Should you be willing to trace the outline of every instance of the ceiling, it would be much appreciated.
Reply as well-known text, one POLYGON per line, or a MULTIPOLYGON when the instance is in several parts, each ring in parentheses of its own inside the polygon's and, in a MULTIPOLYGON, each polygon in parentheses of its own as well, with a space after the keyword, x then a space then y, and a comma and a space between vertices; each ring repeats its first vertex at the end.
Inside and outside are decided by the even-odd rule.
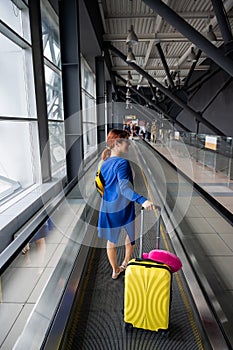
MULTIPOLYGON (((105 45, 111 44, 116 50, 111 47, 109 51, 111 62, 110 68, 115 80, 117 87, 125 87, 129 77, 128 73, 130 70, 131 76, 131 83, 134 88, 152 98, 157 91, 152 79, 150 83, 144 73, 143 76, 133 65, 129 65, 124 59, 127 55, 129 46, 125 43, 129 30, 132 25, 135 32, 138 38, 138 43, 131 46, 136 59, 136 65, 141 68, 143 72, 147 73, 165 88, 171 90, 185 90, 188 85, 186 80, 189 74, 188 80, 192 82, 196 79, 198 79, 211 69, 211 60, 206 60, 207 55, 203 52, 181 33, 160 16, 142 0, 98 0, 98 4, 103 28, 103 33, 102 38, 105 45), (198 60, 194 63, 190 55, 192 49, 198 60), (167 74, 165 66, 167 66, 167 74)), ((163 3, 167 5, 201 34, 206 38, 209 27, 211 24, 217 39, 217 40, 211 43, 216 47, 220 47, 223 43, 223 41, 211 0, 164 0, 163 3)), ((223 1, 230 27, 233 28, 233 0, 223 1)))
MULTIPOLYGON (((99 0, 98 2, 105 34, 103 36, 104 42, 111 42, 111 44, 127 56, 128 47, 126 40, 129 30, 132 24, 138 39, 138 43, 132 46, 133 52, 136 58, 136 64, 166 86, 166 75, 157 46, 160 45, 170 72, 176 72, 176 80, 178 73, 181 80, 185 80, 193 63, 189 56, 192 46, 196 55, 199 49, 184 36, 157 14, 141 0, 99 0)), ((213 8, 211 0, 164 0, 163 2, 166 4, 200 33, 206 37, 209 26, 211 24, 218 40, 213 43, 217 48, 223 43, 221 34, 213 8)), ((120 58, 115 54, 111 52, 112 71, 117 73, 122 77, 127 80, 128 71, 130 69, 134 85, 148 86, 148 81, 120 58)), ((196 71, 205 71, 209 69, 209 65, 204 65, 203 62, 206 58, 206 54, 202 52, 194 70, 196 71)), ((224 3, 226 12, 231 26, 233 25, 232 16, 233 1, 226 0, 224 3)), ((117 84, 124 85, 122 81, 117 78, 117 84)))
MULTIPOLYGON (((233 0, 79 0, 79 12, 81 37, 81 51, 91 68, 95 70, 95 56, 104 56, 106 65, 105 80, 111 80, 113 89, 114 100, 124 102, 135 103, 155 110, 184 130, 190 131, 189 126, 182 124, 177 118, 183 109, 185 116, 190 115, 193 121, 192 129, 200 123, 214 134, 223 135, 220 129, 216 127, 205 112, 209 104, 201 110, 192 107, 192 97, 203 85, 220 71, 228 85, 233 79, 233 0), (131 46, 136 59, 136 63, 127 63, 126 59, 129 47, 125 41, 132 25, 138 39, 138 43, 131 46), (207 35, 210 24, 212 27, 217 40, 211 41, 207 35), (190 54, 193 49, 196 60, 194 61, 190 54), (129 71, 131 75, 129 80, 129 71)), ((217 86, 215 94, 211 98, 211 102, 217 97, 222 88, 217 86)), ((58 0, 49 0, 52 4, 58 13, 58 0)))

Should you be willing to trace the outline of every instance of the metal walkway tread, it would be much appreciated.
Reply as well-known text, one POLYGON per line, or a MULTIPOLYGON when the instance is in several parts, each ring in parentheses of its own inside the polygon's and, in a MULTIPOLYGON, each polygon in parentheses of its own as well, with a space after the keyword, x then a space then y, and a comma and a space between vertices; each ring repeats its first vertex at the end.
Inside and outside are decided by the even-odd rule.
MULTIPOLYGON (((124 277, 122 274, 115 282, 111 278, 111 269, 107 260, 106 250, 98 248, 94 252, 88 268, 81 297, 74 306, 66 333, 59 350, 134 350, 138 349, 155 350, 177 349, 202 350, 208 350, 210 347, 202 331, 201 325, 181 271, 173 275, 173 286, 170 325, 169 333, 165 336, 160 332, 154 332, 137 329, 130 331, 126 331, 124 327, 123 316, 123 301, 124 277)), ((154 230, 153 227, 146 235, 146 244, 153 242, 154 230)), ((123 248, 118 248, 119 262, 123 257, 123 248)), ((154 247, 146 247, 148 251, 154 247)), ((137 248, 134 254, 137 257, 137 248)))

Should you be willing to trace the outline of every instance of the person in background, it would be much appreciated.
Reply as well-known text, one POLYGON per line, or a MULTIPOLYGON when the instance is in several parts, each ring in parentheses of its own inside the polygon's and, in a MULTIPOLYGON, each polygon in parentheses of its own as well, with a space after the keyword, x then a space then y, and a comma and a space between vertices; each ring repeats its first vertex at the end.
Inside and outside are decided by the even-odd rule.
POLYGON ((151 126, 149 122, 147 122, 146 125, 146 140, 149 141, 151 140, 151 126))
POLYGON ((130 135, 130 125, 128 124, 123 124, 123 130, 126 130, 130 135))
POLYGON ((157 131, 157 127, 155 121, 152 123, 151 130, 151 134, 152 142, 156 143, 157 131))
POLYGON ((153 202, 135 192, 133 188, 133 180, 132 171, 128 160, 122 157, 128 152, 129 145, 128 132, 124 130, 112 129, 107 136, 107 147, 102 153, 103 162, 101 168, 101 172, 105 182, 104 191, 101 203, 98 221, 98 236, 107 240, 107 254, 112 270, 112 279, 116 280, 125 269, 127 264, 130 259, 134 249, 135 241, 135 202, 141 205, 144 209, 151 210, 155 208, 153 202), (117 252, 116 248, 122 227, 127 231, 125 242, 125 256, 120 265, 117 262, 117 252))

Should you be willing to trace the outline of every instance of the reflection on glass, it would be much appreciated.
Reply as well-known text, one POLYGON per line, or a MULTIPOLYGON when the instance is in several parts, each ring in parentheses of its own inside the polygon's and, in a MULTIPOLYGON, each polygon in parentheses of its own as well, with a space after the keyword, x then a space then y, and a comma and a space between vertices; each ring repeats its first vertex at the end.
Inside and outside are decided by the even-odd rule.
POLYGON ((33 84, 32 73, 31 54, 26 50, 22 49, 1 34, 0 35, 0 74, 1 78, 0 83, 0 115, 5 116, 28 117, 35 116, 35 102, 33 84))
POLYGON ((83 112, 83 134, 84 152, 84 156, 87 157, 92 151, 96 150, 97 141, 96 130, 96 117, 95 100, 92 98, 87 94, 83 92, 82 94, 83 112))
POLYGON ((0 3, 0 16, 2 21, 4 22, 18 34, 25 39, 30 42, 30 33, 29 14, 28 7, 19 1, 14 2, 10 0, 1 0, 0 3))
POLYGON ((63 108, 62 89, 61 76, 57 73, 51 69, 49 67, 45 66, 45 73, 46 87, 47 103, 48 117, 49 119, 58 120, 63 120, 63 108))
POLYGON ((82 101, 83 111, 82 115, 83 119, 83 138, 84 154, 84 158, 87 158, 92 152, 96 150, 97 146, 97 137, 96 128, 97 122, 95 100, 95 78, 93 73, 89 67, 84 59, 82 59, 82 101))
POLYGON ((54 63, 57 67, 61 68, 60 55, 60 48, 59 27, 58 18, 51 6, 47 0, 42 0, 41 5, 42 27, 42 36, 43 42, 44 56, 54 63))
POLYGON ((201 134, 189 133, 182 132, 182 139, 177 141, 174 136, 172 142, 172 147, 177 150, 178 150, 180 146, 187 147, 190 155, 200 163, 218 172, 221 172, 231 179, 233 178, 232 153, 233 155, 232 142, 232 137, 225 137, 214 135, 201 134))
POLYGON ((64 123, 49 122, 49 136, 50 142, 51 160, 52 176, 58 176, 60 177, 65 175, 66 156, 65 143, 65 138, 64 123))
POLYGON ((40 181, 39 153, 37 129, 37 124, 34 122, 14 122, 0 121, 0 177, 5 180, 0 182, 0 193, 6 194, 2 197, 6 198, 7 192, 10 196, 13 190, 16 191, 23 190, 35 183, 40 181))

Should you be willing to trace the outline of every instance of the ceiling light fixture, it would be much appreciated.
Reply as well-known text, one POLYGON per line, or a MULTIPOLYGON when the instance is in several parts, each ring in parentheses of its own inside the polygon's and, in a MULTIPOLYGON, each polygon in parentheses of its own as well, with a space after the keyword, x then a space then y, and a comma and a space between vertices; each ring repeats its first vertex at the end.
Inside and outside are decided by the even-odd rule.
POLYGON ((194 52, 194 47, 191 48, 190 57, 192 62, 197 62, 196 55, 195 50, 194 52))
POLYGON ((126 94, 126 99, 129 99, 131 95, 130 90, 128 88, 126 94))
POLYGON ((209 40, 213 42, 213 41, 217 41, 217 38, 213 30, 212 24, 211 26, 210 24, 206 35, 206 36, 209 40))
POLYGON ((133 79, 130 71, 128 71, 128 80, 132 80, 133 79))
POLYGON ((130 80, 128 80, 126 84, 126 87, 131 87, 132 86, 130 80))
POLYGON ((187 61, 190 62, 197 62, 196 56, 195 52, 194 47, 191 47, 191 49, 190 53, 187 58, 187 61))
POLYGON ((134 55, 131 47, 129 47, 128 50, 128 52, 126 60, 127 62, 136 63, 136 59, 134 55))
POLYGON ((129 44, 134 45, 138 43, 138 38, 134 31, 133 25, 131 25, 129 32, 129 33, 126 39, 126 43, 129 44))

